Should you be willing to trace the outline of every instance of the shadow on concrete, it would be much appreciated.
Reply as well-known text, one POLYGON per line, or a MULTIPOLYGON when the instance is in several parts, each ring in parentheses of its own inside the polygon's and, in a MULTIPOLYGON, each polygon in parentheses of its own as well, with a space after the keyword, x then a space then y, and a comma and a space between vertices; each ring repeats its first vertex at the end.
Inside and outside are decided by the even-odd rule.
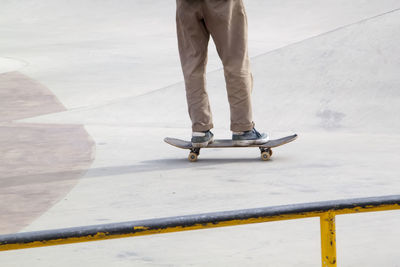
POLYGON ((181 169, 193 169, 228 164, 243 163, 264 164, 268 164, 268 162, 264 162, 256 158, 239 158, 235 159, 229 158, 213 158, 201 159, 195 163, 188 162, 184 157, 180 159, 176 159, 154 160, 144 161, 139 164, 119 166, 115 166, 98 168, 93 168, 89 170, 85 169, 80 169, 68 171, 54 172, 39 173, 28 175, 22 175, 3 177, 0 180, 0 188, 6 188, 22 186, 26 186, 30 184, 41 184, 58 183, 72 179, 77 176, 84 176, 80 179, 85 179, 105 177, 109 176, 115 178, 114 176, 129 174, 134 174, 157 171, 167 171, 181 169))

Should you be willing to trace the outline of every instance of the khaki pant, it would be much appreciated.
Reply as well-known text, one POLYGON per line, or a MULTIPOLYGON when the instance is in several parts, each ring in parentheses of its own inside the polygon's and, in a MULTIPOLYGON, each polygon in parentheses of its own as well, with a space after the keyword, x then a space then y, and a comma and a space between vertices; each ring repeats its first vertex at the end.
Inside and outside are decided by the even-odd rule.
POLYGON ((253 128, 251 100, 252 82, 252 75, 250 71, 247 42, 247 18, 242 0, 177 0, 177 11, 176 15, 178 42, 180 56, 185 82, 187 101, 193 131, 205 131, 213 128, 211 111, 205 84, 205 73, 207 61, 207 51, 210 35, 212 36, 223 65, 231 117, 231 130, 236 132, 247 131, 253 128))

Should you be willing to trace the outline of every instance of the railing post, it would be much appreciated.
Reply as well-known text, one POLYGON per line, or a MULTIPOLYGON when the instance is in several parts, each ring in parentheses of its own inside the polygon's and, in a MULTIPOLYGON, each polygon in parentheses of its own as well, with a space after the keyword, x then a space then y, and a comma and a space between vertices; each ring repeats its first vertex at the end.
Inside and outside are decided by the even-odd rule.
POLYGON ((322 267, 336 267, 336 237, 335 218, 335 214, 332 212, 327 212, 320 216, 321 240, 321 249, 322 267))

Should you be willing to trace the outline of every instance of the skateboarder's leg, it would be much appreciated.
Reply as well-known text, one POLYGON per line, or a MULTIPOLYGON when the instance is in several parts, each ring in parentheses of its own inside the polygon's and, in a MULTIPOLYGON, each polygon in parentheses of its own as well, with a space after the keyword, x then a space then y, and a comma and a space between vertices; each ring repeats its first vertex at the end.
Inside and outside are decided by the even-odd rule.
POLYGON ((193 132, 205 132, 213 127, 212 120, 212 116, 205 84, 205 74, 207 59, 207 51, 210 34, 205 25, 202 12, 202 1, 177 0, 177 10, 176 15, 177 31, 179 51, 185 82, 187 101, 190 117, 192 121, 192 128, 193 132))
POLYGON ((249 63, 247 41, 247 19, 243 4, 241 0, 229 0, 223 1, 205 0, 205 11, 204 13, 206 25, 216 45, 218 53, 224 65, 224 71, 231 114, 231 130, 235 132, 241 132, 253 130, 254 126, 252 115, 251 97, 252 85, 252 76, 249 63))

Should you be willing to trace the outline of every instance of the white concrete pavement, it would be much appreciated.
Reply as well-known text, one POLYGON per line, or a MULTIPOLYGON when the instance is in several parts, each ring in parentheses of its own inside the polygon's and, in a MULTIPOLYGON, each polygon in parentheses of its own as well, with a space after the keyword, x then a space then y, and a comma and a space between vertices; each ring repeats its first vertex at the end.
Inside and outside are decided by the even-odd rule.
MULTIPOLYGON (((27 231, 264 206, 355 197, 398 194, 400 189, 399 172, 400 124, 396 115, 400 112, 399 69, 400 4, 393 1, 246 1, 250 28, 250 51, 255 80, 254 99, 255 117, 258 129, 269 131, 274 138, 294 131, 300 135, 296 142, 277 149, 271 162, 260 162, 258 150, 249 149, 203 150, 198 163, 192 165, 186 161, 187 152, 165 145, 162 140, 166 135, 187 138, 190 134, 184 92, 176 46, 174 24, 174 1, 122 1, 118 4, 105 1, 45 1, 1 2, 0 23, 9 26, 1 31, 0 56, 29 63, 25 66, 11 67, 47 86, 68 110, 19 120, 14 123, 82 124, 96 144, 95 158, 90 168, 75 187, 56 204, 22 230, 27 231)), ((106 266, 206 266, 319 266, 319 223, 317 219, 303 220, 154 236, 0 253, 0 261, 7 266, 43 265, 48 266, 93 265, 106 266)), ((400 235, 398 211, 337 217, 339 266, 397 266, 397 240, 400 235)), ((213 51, 210 55, 208 86, 216 125, 215 134, 219 137, 229 137, 229 117, 222 72, 216 55, 213 51)), ((37 183, 47 184, 38 177, 37 183)))

